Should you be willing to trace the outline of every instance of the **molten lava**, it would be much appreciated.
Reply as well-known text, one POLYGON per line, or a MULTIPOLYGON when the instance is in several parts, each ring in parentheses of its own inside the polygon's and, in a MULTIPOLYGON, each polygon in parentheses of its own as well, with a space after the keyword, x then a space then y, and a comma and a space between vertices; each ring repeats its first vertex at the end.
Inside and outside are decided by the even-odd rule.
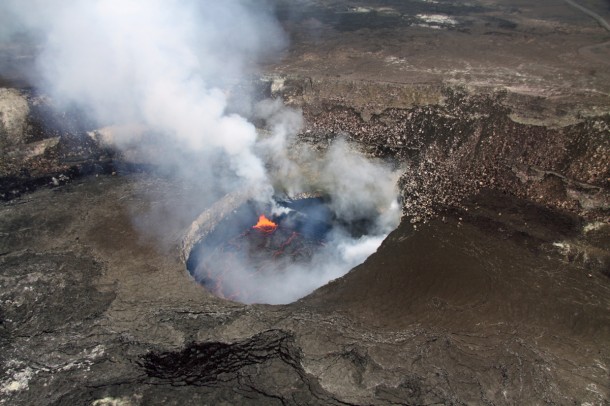
POLYGON ((253 228, 265 233, 271 233, 275 231, 277 227, 277 224, 270 220, 264 215, 260 215, 259 219, 257 223, 257 224, 252 227, 253 228))

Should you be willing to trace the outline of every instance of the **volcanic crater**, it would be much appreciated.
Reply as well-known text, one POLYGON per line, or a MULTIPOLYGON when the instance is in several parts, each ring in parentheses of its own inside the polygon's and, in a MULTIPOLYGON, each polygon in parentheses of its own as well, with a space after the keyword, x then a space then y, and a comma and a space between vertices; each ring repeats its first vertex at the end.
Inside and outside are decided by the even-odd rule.
POLYGON ((323 198, 312 197, 300 199, 296 201, 283 201, 277 206, 282 212, 269 218, 259 212, 271 213, 271 206, 261 207, 253 202, 248 202, 232 211, 226 218, 221 220, 211 232, 195 245, 187 260, 187 267, 196 280, 217 296, 246 303, 269 296, 263 293, 255 294, 269 285, 276 289, 273 283, 267 283, 267 278, 281 278, 283 273, 291 272, 291 265, 308 266, 316 252, 326 245, 326 238, 335 220, 330 209, 325 206, 323 198))
POLYGON ((332 197, 318 192, 309 197, 292 198, 276 196, 271 203, 225 199, 217 203, 230 205, 217 212, 225 217, 218 218, 214 208, 208 209, 192 225, 183 242, 183 256, 190 274, 216 296, 245 303, 286 303, 298 299, 331 280, 345 274, 356 264, 372 253, 387 231, 380 233, 378 223, 384 213, 371 209, 363 211, 359 217, 344 217, 341 212, 333 211, 332 197), (231 203, 240 203, 232 208, 231 203))

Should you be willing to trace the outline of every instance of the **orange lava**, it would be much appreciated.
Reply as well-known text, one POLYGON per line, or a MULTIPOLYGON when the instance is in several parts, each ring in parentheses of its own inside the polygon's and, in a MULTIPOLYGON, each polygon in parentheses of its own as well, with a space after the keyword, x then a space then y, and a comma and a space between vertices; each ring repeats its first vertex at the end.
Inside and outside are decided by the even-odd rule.
POLYGON ((270 220, 264 215, 260 215, 259 219, 256 225, 255 225, 251 228, 254 228, 265 233, 271 233, 275 231, 277 227, 277 224, 270 220))

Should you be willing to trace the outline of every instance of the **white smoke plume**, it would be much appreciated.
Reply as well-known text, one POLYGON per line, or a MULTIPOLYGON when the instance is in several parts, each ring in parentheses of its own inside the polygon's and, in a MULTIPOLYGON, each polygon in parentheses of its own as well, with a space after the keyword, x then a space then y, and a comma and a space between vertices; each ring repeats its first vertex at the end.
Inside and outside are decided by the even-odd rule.
MULTIPOLYGON (((241 79, 257 58, 280 50, 284 43, 284 36, 278 25, 265 11, 265 3, 233 0, 202 2, 191 0, 90 0, 10 1, 3 6, 10 11, 5 14, 19 17, 14 26, 34 30, 43 37, 43 48, 38 60, 42 88, 53 97, 54 101, 64 105, 75 104, 81 107, 102 125, 119 124, 140 125, 161 136, 154 138, 155 145, 161 149, 180 155, 185 151, 203 156, 222 154, 235 178, 249 186, 266 184, 266 175, 260 160, 251 152, 257 137, 254 126, 242 117, 226 113, 229 85, 241 79)), ((121 138, 114 140, 121 146, 121 138)))
MULTIPOLYGON (((324 251, 314 257, 307 269, 296 269, 265 281, 267 294, 253 300, 262 302, 283 303, 297 299, 330 280, 342 275, 373 252, 388 232, 398 224, 400 212, 397 200, 396 173, 351 151, 345 142, 338 142, 322 157, 306 148, 294 151, 293 137, 302 128, 303 120, 298 111, 285 108, 280 101, 262 101, 250 110, 254 115, 266 121, 271 134, 261 141, 253 124, 243 117, 229 112, 230 88, 254 72, 259 61, 279 55, 286 45, 286 36, 272 14, 270 4, 263 0, 4 0, 0 6, 1 36, 8 39, 13 32, 30 32, 42 40, 42 48, 38 59, 39 87, 59 105, 76 105, 89 113, 99 126, 109 128, 113 145, 142 153, 177 178, 195 184, 200 192, 192 195, 193 202, 210 201, 227 192, 238 189, 256 190, 260 201, 270 200, 275 190, 290 194, 321 189, 330 196, 332 211, 346 222, 373 215, 375 225, 369 236, 356 239, 337 231, 324 251)), ((163 212, 177 217, 193 213, 164 208, 163 212)), ((248 279, 235 274, 235 284, 248 279)), ((241 266, 247 272, 248 263, 241 266)))

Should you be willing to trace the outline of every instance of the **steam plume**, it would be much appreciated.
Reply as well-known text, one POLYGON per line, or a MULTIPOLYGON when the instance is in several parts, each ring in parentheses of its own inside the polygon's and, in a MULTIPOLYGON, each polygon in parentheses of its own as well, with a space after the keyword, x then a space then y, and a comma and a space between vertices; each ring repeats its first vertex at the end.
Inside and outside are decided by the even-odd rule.
POLYGON ((179 157, 184 150, 201 156, 222 154, 231 171, 241 183, 265 185, 266 176, 260 160, 251 151, 257 137, 254 126, 242 117, 226 113, 228 86, 242 78, 248 67, 256 62, 258 58, 280 50, 284 42, 282 31, 264 10, 264 4, 237 0, 202 2, 191 0, 59 0, 50 2, 36 1, 9 1, 7 15, 20 17, 17 28, 34 30, 44 37, 44 47, 37 61, 43 88, 61 105, 78 104, 102 125, 117 124, 137 124, 163 136, 154 138, 154 144, 161 149, 176 152, 179 157))
MULTIPOLYGON (((0 8, 3 38, 17 32, 29 32, 43 39, 43 47, 38 59, 39 86, 61 106, 77 105, 91 114, 100 127, 112 127, 105 133, 115 146, 144 155, 177 178, 196 185, 200 193, 193 193, 193 202, 210 202, 228 191, 245 188, 258 191, 257 200, 269 200, 275 189, 289 194, 316 189, 330 193, 332 208, 338 217, 350 221, 366 216, 374 216, 375 228, 370 236, 354 239, 337 230, 328 249, 315 257, 308 269, 296 269, 287 276, 266 280, 268 294, 254 300, 275 303, 290 301, 306 294, 327 281, 343 274, 374 251, 385 235, 397 224, 400 213, 396 201, 396 177, 393 172, 350 151, 345 143, 339 141, 322 158, 307 149, 301 149, 297 160, 289 153, 294 136, 303 125, 299 111, 285 108, 280 101, 262 101, 251 110, 267 122, 272 134, 264 140, 258 140, 255 127, 243 117, 229 112, 229 89, 245 77, 262 59, 276 56, 286 45, 285 36, 264 0, 241 0, 204 1, 187 0, 4 0, 0 8)), ((180 216, 192 216, 192 212, 167 209, 163 213, 170 213, 180 223, 180 216)), ((244 282, 236 273, 234 283, 244 282)), ((240 268, 248 270, 248 264, 240 264, 240 268)))

